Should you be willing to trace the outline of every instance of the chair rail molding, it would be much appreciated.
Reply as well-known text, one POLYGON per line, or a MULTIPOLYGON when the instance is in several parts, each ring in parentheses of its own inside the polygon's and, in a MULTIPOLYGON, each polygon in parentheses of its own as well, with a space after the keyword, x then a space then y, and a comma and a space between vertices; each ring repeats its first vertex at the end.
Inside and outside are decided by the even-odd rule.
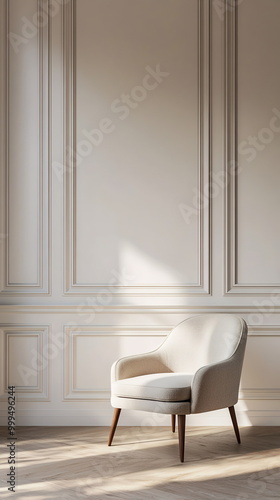
POLYGON ((267 304, 241 306, 237 305, 168 305, 130 305, 124 304, 120 305, 93 305, 72 303, 72 305, 68 304, 54 305, 29 304, 23 305, 0 305, 0 314, 4 315, 25 314, 67 314, 73 316, 85 313, 98 315, 111 314, 160 314, 165 316, 169 314, 178 314, 187 315, 217 313, 228 313, 240 315, 251 315, 251 321, 257 325, 264 323, 269 316, 280 314, 280 306, 271 301, 267 304))

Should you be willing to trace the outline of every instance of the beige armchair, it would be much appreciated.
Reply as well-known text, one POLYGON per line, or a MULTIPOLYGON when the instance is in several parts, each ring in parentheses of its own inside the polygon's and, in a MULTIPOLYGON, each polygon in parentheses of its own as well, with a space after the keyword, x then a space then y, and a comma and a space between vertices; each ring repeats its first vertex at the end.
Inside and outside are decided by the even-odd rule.
POLYGON ((240 436, 235 414, 234 406, 238 400, 238 393, 244 354, 247 337, 247 326, 244 320, 239 317, 228 314, 208 314, 195 316, 185 320, 175 327, 158 349, 149 353, 121 358, 113 364, 111 372, 111 403, 115 410, 108 443, 109 447, 112 442, 120 414, 121 409, 131 409, 172 415, 172 430, 175 431, 176 414, 178 417, 178 430, 180 461, 184 462, 185 428, 185 419, 186 415, 211 411, 228 407, 238 443, 240 443, 240 436))

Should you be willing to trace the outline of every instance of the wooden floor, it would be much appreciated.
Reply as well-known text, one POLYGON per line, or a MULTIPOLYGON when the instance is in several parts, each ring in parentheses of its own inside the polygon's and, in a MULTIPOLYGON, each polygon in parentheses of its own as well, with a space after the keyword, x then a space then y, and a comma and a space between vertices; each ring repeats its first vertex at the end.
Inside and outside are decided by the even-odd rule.
POLYGON ((232 428, 198 428, 190 427, 186 431, 185 463, 180 463, 178 452, 177 433, 172 435, 171 428, 161 427, 140 428, 136 427, 118 427, 112 447, 106 445, 109 429, 104 427, 48 427, 23 427, 17 429, 17 463, 16 468, 17 480, 16 493, 8 493, 6 484, 7 464, 6 429, 1 427, 1 461, 0 498, 40 500, 55 499, 78 499, 91 498, 101 500, 109 499, 134 500, 199 500, 203 499, 228 500, 253 500, 280 499, 280 427, 255 427, 241 428, 242 445, 238 445, 232 428))

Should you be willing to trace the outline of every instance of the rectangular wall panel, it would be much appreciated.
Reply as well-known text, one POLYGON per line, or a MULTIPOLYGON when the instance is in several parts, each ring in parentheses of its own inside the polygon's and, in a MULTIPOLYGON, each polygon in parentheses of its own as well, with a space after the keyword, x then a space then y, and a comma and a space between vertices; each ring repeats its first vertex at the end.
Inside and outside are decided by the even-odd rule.
POLYGON ((16 397, 18 401, 48 401, 49 371, 50 354, 52 350, 49 351, 49 329, 45 326, 23 325, 3 325, 0 329, 1 359, 0 381, 1 393, 1 399, 5 399, 8 388, 11 384, 15 386, 16 397))
POLYGON ((2 33, 3 47, 1 62, 3 77, 1 82, 2 114, 1 134, 3 157, 1 168, 1 190, 2 233, 1 249, 3 266, 1 266, 2 294, 16 293, 46 293, 48 289, 48 226, 49 222, 48 205, 48 172, 49 140, 48 136, 49 104, 49 22, 42 22, 42 10, 46 0, 4 0, 1 4, 4 28, 2 33))
POLYGON ((280 100, 279 96, 280 70, 276 63, 280 44, 279 20, 280 12, 280 3, 276 0, 269 0, 265 3, 261 0, 245 0, 235 9, 227 11, 226 34, 226 92, 227 98, 226 121, 226 158, 228 177, 226 228, 226 291, 232 293, 267 293, 274 289, 279 291, 280 285, 280 234, 277 228, 279 224, 280 196, 280 174, 279 165, 280 143, 280 100))
MULTIPOLYGON (((64 364, 64 399, 74 401, 84 401, 88 400, 105 401, 110 398, 110 373, 113 362, 122 357, 150 351, 156 349, 170 332, 172 328, 168 327, 106 326, 68 326, 64 328, 65 341, 64 364)), ((278 400, 280 395, 278 354, 279 350, 280 334, 280 326, 250 326, 240 390, 240 399, 251 400, 278 400), (269 352, 270 356, 264 356, 264 352, 269 352)))
POLYGON ((7 335, 6 353, 7 357, 7 371, 6 375, 7 379, 7 385, 13 385, 18 387, 16 388, 27 388, 38 389, 38 376, 37 363, 33 361, 33 356, 35 361, 34 353, 39 351, 38 341, 39 341, 38 335, 34 334, 27 334, 23 335, 15 333, 11 333, 7 335))
POLYGON ((97 400, 110 398, 110 373, 111 367, 114 361, 121 357, 129 355, 138 354, 156 349, 163 341, 170 328, 166 327, 125 327, 77 326, 77 327, 65 327, 65 353, 64 376, 64 398, 74 400, 97 400))
POLYGON ((201 204, 201 194, 208 184, 209 166, 209 0, 172 1, 168 0, 123 0, 119 3, 106 0, 71 0, 64 8, 65 91, 65 136, 66 232, 66 293, 98 293, 102 286, 110 284, 114 293, 209 293, 209 203, 201 204))
POLYGON ((242 378, 242 387, 241 391, 244 393, 245 397, 249 395, 251 398, 255 391, 256 395, 262 394, 261 399, 269 399, 269 395, 274 394, 273 399, 280 399, 280 374, 279 357, 278 355, 280 347, 280 330, 278 326, 278 331, 277 335, 271 335, 270 332, 256 335, 254 329, 249 338, 245 356, 242 378), (264 353, 269 353, 269 355, 264 355, 264 353))

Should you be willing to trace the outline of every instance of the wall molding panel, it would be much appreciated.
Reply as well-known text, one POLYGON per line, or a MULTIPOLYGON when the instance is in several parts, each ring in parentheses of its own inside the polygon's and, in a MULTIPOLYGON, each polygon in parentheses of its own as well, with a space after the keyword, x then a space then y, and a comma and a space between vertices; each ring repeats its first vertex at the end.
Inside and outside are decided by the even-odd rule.
MULTIPOLYGON (((4 110, 1 136, 3 155, 1 178, 1 211, 2 215, 1 244, 1 289, 0 294, 8 296, 33 295, 42 294, 46 296, 49 292, 50 270, 49 240, 50 232, 50 186, 49 182, 50 172, 49 164, 50 152, 50 135, 49 131, 50 123, 50 19, 45 26, 38 28, 36 36, 24 42, 24 47, 13 46, 8 37, 13 32, 12 19, 15 24, 17 17, 17 10, 11 10, 11 4, 6 0, 1 3, 4 28, 3 33, 3 41, 2 66, 7 79, 3 78, 1 96, 4 110), (23 234, 24 220, 19 224, 12 213, 17 203, 26 203, 26 200, 18 201, 18 187, 12 184, 15 175, 11 173, 11 167, 15 171, 15 162, 19 161, 29 163, 28 159, 16 157, 14 153, 14 141, 24 141, 26 131, 20 132, 12 127, 23 118, 19 115, 15 120, 15 110, 11 108, 11 101, 14 97, 17 75, 12 72, 22 64, 21 59, 26 57, 25 52, 28 43, 37 44, 35 58, 38 64, 37 79, 38 94, 29 106, 37 104, 38 152, 35 166, 37 178, 36 187, 37 207, 33 217, 37 217, 36 242, 29 237, 31 229, 27 225, 23 234), (26 267, 26 257, 29 250, 35 254, 32 274, 36 275, 36 279, 25 280, 21 279, 22 269, 19 265, 26 267), (17 133, 21 133, 23 137, 17 137, 17 133), (20 236, 16 235, 20 228, 20 236), (12 88, 12 97, 9 95, 12 88), (23 245, 19 244, 20 239, 23 245)), ((37 13, 42 13, 47 0, 37 0, 37 13)), ((32 196, 35 191, 33 187, 34 181, 30 172, 30 181, 32 196)), ((33 115, 26 119, 33 120, 33 115)), ((22 216, 18 211, 18 219, 22 216)), ((26 84, 24 80, 22 87, 26 84)))
POLYGON ((237 182, 239 173, 242 169, 239 164, 238 145, 238 37, 238 15, 239 9, 236 5, 234 9, 226 9, 224 27, 224 52, 225 76, 224 80, 225 86, 224 90, 225 100, 225 121, 224 154, 226 169, 226 185, 224 201, 225 202, 224 245, 225 250, 224 269, 224 295, 240 295, 251 296, 257 294, 266 295, 280 292, 280 283, 240 283, 238 279, 238 249, 237 245, 238 231, 237 211, 238 211, 238 196, 237 182))
MULTIPOLYGON (((264 387, 260 388, 256 387, 241 387, 239 397, 240 400, 280 400, 280 387, 264 387)), ((250 340, 255 338, 260 339, 272 340, 280 338, 280 325, 248 325, 248 340, 247 347, 245 355, 246 360, 246 355, 250 354, 250 340)), ((268 364, 273 363, 273 368, 276 369, 276 367, 273 362, 271 358, 268 364)), ((258 360, 256 360, 254 364, 258 365, 258 360)), ((245 370, 243 370, 244 375, 245 370)))
MULTIPOLYGON (((77 167, 75 162, 76 152, 76 57, 76 15, 77 5, 76 0, 70 0, 63 6, 64 56, 64 162, 65 173, 64 178, 65 184, 64 203, 65 215, 64 219, 65 225, 64 231, 65 241, 64 287, 66 295, 94 295, 104 291, 104 287, 108 287, 107 283, 97 283, 85 284, 77 282, 77 275, 76 264, 77 260, 76 207, 76 179, 77 167)), ((199 150, 198 155, 198 184, 197 189, 202 198, 206 196, 205 185, 209 189, 210 161, 210 85, 211 78, 210 51, 211 25, 210 4, 209 0, 199 0, 197 13, 199 38, 198 47, 198 82, 199 92, 198 112, 199 116, 198 137, 199 150)), ((199 209, 198 236, 199 259, 198 282, 181 285, 110 285, 110 291, 113 295, 122 296, 173 296, 208 295, 211 291, 211 246, 210 223, 210 200, 203 209, 199 209)))
POLYGON ((239 399, 242 400, 253 400, 257 401, 262 400, 279 400, 280 402, 280 388, 270 389, 272 388, 254 389, 245 389, 245 388, 240 390, 239 399))
POLYGON ((0 399, 7 399, 8 385, 15 385, 16 395, 17 401, 49 401, 49 358, 50 334, 48 326, 20 325, 1 325, 0 330, 1 346, 2 357, 1 366, 0 399))
MULTIPOLYGON (((64 401, 108 401, 110 398, 110 387, 101 387, 93 386, 89 388, 78 387, 76 382, 77 368, 76 360, 77 356, 77 341, 84 338, 99 339, 108 339, 107 345, 110 345, 110 339, 117 338, 117 339, 130 338, 128 339, 159 337, 163 340, 170 332, 174 328, 171 326, 123 326, 118 327, 111 325, 98 325, 94 326, 75 325, 64 327, 65 342, 64 359, 64 401)), ((280 400, 280 388, 249 388, 245 387, 240 390, 239 400, 280 400)), ((265 337, 280 338, 280 325, 268 326, 258 326, 250 325, 248 328, 249 339, 253 337, 261 338, 265 337)), ((98 356, 102 355, 102 359, 106 359, 106 352, 101 353, 98 349, 98 356)), ((95 363, 94 352, 92 348, 92 367, 95 363)))
MULTIPOLYGON (((76 381, 77 371, 77 344, 79 340, 84 338, 91 339, 106 339, 109 346, 113 339, 123 340, 127 338, 132 339, 145 339, 155 337, 164 339, 171 330, 171 327, 127 326, 118 327, 109 325, 111 326, 68 326, 64 328, 65 338, 64 376, 64 401, 83 401, 92 400, 97 401, 108 400, 110 397, 110 385, 103 387, 102 385, 98 387, 98 383, 92 387, 83 388, 78 386, 76 381)), ((92 366, 98 363, 99 351, 96 359, 93 350, 92 357, 92 366)), ((102 352, 102 357, 106 364, 106 352, 102 352)), ((110 364, 108 368, 110 371, 110 364)))

